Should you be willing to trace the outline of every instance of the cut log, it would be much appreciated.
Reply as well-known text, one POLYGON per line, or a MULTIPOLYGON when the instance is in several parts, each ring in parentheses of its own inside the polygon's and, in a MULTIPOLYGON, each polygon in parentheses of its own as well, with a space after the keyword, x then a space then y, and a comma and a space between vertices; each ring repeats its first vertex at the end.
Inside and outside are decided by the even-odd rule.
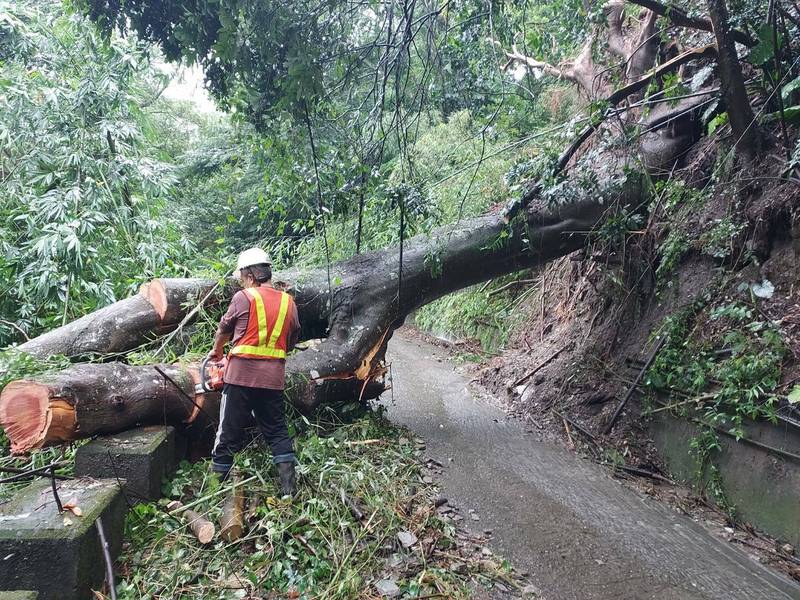
POLYGON ((223 540, 227 542, 232 542, 238 540, 242 535, 244 528, 243 512, 244 510, 244 496, 242 486, 235 486, 230 495, 227 497, 223 506, 223 511, 220 524, 220 535, 223 540))
MULTIPOLYGON (((428 235, 414 237, 403 245, 402 288, 398 289, 400 262, 397 248, 357 256, 331 266, 331 289, 326 270, 292 271, 276 274, 276 283, 285 281, 299 308, 304 338, 325 338, 318 346, 291 355, 287 362, 287 397, 304 413, 312 412, 320 403, 351 398, 374 398, 383 391, 384 355, 392 333, 410 312, 453 291, 518 270, 535 267, 582 247, 589 233, 603 217, 610 204, 636 207, 643 201, 641 178, 629 176, 625 184, 615 189, 616 198, 589 198, 561 204, 532 203, 509 223, 500 212, 440 228, 428 235), (430 268, 432 255, 438 268, 430 268)), ((0 420, 16 453, 97 433, 113 433, 138 425, 165 423, 176 424, 197 419, 201 412, 192 402, 194 383, 191 369, 164 367, 178 384, 172 385, 152 368, 109 364, 93 364, 74 367, 61 373, 11 383, 0 395, 0 420)), ((160 284, 147 286, 139 298, 121 302, 84 318, 87 324, 77 327, 77 322, 32 340, 26 348, 70 353, 78 343, 72 338, 93 322, 106 331, 114 328, 125 332, 123 345, 106 336, 95 336, 94 350, 106 352, 143 341, 168 322, 174 325, 185 313, 184 298, 202 298, 216 283, 204 280, 162 280, 160 284), (145 301, 156 329, 149 329, 136 311, 124 318, 124 307, 129 303, 145 301), (102 315, 113 315, 111 324, 103 323, 102 315), (102 338, 111 344, 102 347, 102 338)), ((622 155, 608 172, 619 178, 628 166, 622 155)), ((665 144, 662 152, 674 156, 676 151, 685 151, 686 144, 665 144)), ((229 295, 233 289, 228 285, 215 302, 229 295)), ((202 410, 216 419, 218 408, 202 410)), ((206 394, 197 404, 210 402, 206 394)))
POLYGON ((179 514, 183 521, 187 523, 192 532, 201 544, 208 544, 213 540, 216 530, 214 524, 198 513, 190 509, 184 509, 181 501, 173 501, 168 504, 167 509, 170 513, 179 514))
MULTIPOLYGON (((110 434, 145 425, 167 425, 184 426, 191 424, 201 438, 203 429, 215 427, 219 417, 219 393, 196 394, 197 366, 180 367, 175 365, 131 366, 116 363, 91 363, 74 366, 58 373, 12 382, 0 394, 0 422, 11 444, 11 453, 22 454, 38 448, 102 434, 110 434)), ((384 390, 382 369, 369 367, 361 380, 353 374, 318 380, 290 374, 287 381, 287 397, 303 410, 321 403, 354 398, 375 398, 384 390)), ((384 356, 375 354, 372 360, 379 361, 384 356)), ((192 443, 202 444, 202 439, 193 439, 192 443)))
MULTIPOLYGON (((202 279, 158 279, 142 286, 138 295, 117 302, 19 345, 20 350, 41 358, 61 354, 71 357, 125 352, 138 346, 148 339, 171 330, 180 322, 186 312, 185 305, 204 297, 212 290, 216 282, 202 279)), ((219 294, 211 294, 206 301, 207 307, 230 295, 230 290, 221 289, 219 294)))
POLYGON ((0 421, 11 443, 11 452, 22 453, 36 448, 100 434, 114 433, 141 425, 169 424, 180 425, 197 420, 204 405, 214 419, 218 416, 218 394, 194 394, 194 380, 189 369, 164 365, 158 366, 169 379, 160 374, 153 366, 133 367, 117 363, 77 365, 58 373, 27 380, 13 381, 0 393, 0 421))

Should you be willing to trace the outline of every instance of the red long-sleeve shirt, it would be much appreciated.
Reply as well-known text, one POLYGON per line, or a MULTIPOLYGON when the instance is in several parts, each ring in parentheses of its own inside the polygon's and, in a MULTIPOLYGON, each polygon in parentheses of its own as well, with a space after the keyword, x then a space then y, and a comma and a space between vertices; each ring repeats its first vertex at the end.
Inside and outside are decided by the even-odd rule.
MULTIPOLYGON (((264 388, 282 390, 285 386, 285 359, 253 359, 236 356, 231 356, 225 371, 224 382, 247 387, 264 388)), ((237 342, 244 334, 248 326, 250 301, 245 292, 240 290, 234 294, 227 312, 221 319, 218 328, 218 332, 233 335, 232 344, 234 347, 237 342)), ((299 314, 293 301, 286 317, 285 325, 288 329, 287 334, 287 352, 293 349, 299 338, 300 331, 299 314)))

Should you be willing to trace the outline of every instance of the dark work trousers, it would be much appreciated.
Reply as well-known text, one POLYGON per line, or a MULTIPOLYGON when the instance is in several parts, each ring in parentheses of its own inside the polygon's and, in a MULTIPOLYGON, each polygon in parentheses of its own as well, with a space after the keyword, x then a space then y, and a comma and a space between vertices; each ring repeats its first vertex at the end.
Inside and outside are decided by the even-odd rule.
POLYGON ((288 433, 285 416, 285 398, 282 390, 247 387, 226 383, 223 388, 220 412, 220 420, 212 453, 212 470, 224 476, 228 474, 233 464, 234 454, 243 448, 246 441, 245 430, 252 422, 253 418, 271 449, 274 463, 295 462, 293 442, 288 433))

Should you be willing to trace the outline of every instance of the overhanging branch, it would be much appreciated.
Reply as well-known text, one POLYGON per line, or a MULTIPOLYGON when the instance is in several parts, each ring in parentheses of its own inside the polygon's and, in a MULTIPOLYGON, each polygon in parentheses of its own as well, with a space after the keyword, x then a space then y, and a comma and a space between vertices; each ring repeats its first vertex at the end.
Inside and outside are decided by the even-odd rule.
MULTIPOLYGON (((693 17, 687 14, 684 10, 673 5, 666 5, 656 0, 627 0, 632 3, 648 9, 661 16, 668 18, 674 25, 709 32, 713 32, 713 25, 709 17, 693 17)), ((755 46, 757 42, 745 33, 734 29, 731 33, 735 41, 749 47, 755 46)))

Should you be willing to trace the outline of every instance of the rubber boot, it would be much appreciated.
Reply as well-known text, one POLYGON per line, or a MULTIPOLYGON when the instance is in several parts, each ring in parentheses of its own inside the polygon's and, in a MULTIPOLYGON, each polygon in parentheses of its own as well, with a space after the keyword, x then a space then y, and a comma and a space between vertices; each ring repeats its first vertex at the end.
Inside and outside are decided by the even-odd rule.
POLYGON ((293 496, 296 490, 295 464, 291 460, 290 462, 286 462, 278 463, 277 465, 280 481, 280 486, 282 495, 286 495, 293 496))

